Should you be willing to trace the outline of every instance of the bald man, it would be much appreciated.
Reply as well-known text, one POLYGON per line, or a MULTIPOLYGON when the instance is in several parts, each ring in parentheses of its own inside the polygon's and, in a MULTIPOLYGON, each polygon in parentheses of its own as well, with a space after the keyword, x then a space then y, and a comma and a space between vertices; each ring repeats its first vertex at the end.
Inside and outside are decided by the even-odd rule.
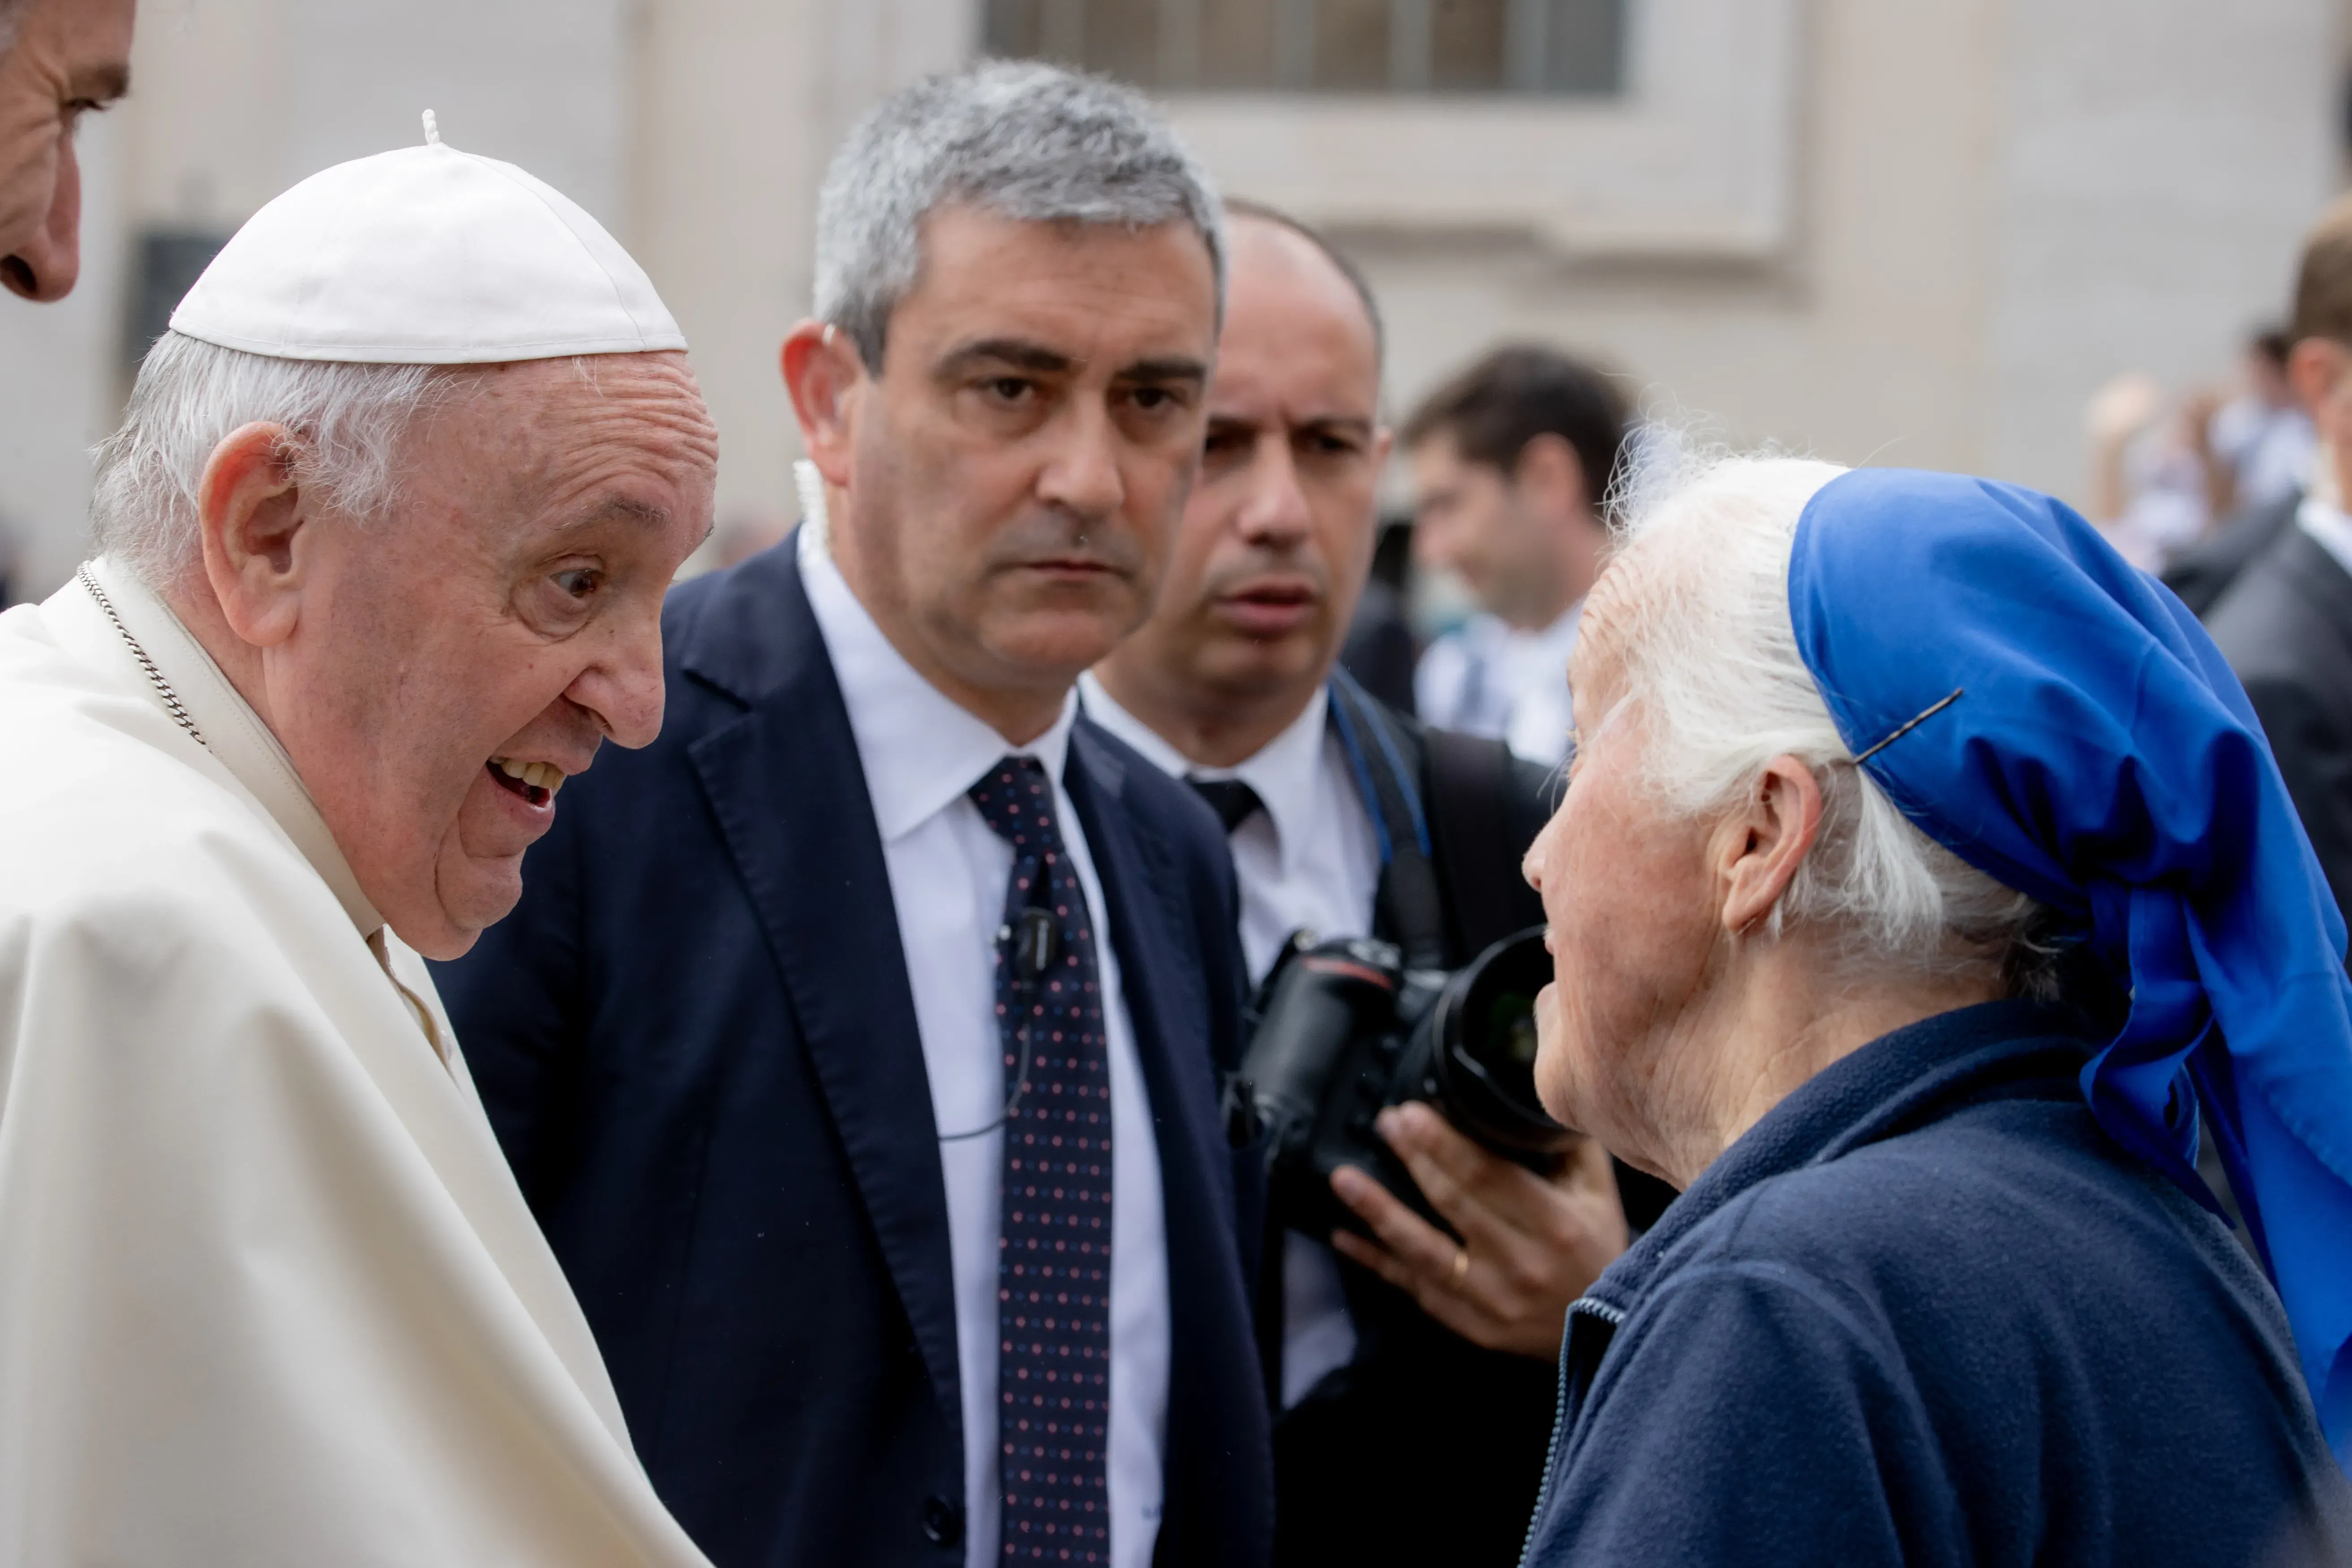
POLYGON ((0 281, 24 299, 47 303, 66 297, 78 279, 80 179, 73 136, 81 116, 106 109, 128 89, 135 0, 0 0, 0 281))
MULTIPOLYGON (((1271 209, 1233 203, 1230 292, 1209 403, 1205 453, 1152 617, 1081 682, 1087 714, 1170 773, 1190 779, 1226 822, 1241 892, 1241 937, 1254 978, 1263 978, 1295 930, 1329 938, 1417 930, 1412 889, 1437 889, 1446 951, 1430 955, 1449 969, 1543 917, 1516 866, 1543 819, 1544 770, 1509 758, 1500 742, 1428 731, 1373 700, 1334 666, 1373 553, 1376 482, 1391 440, 1379 417, 1381 334, 1373 298, 1360 276, 1319 237, 1271 209), (1401 798, 1424 804, 1433 878, 1402 869, 1419 837, 1415 825, 1381 819, 1401 798)), ((1556 1360, 1568 1306, 1625 1244, 1626 1225, 1606 1153, 1587 1143, 1544 1174, 1486 1152, 1424 1103, 1386 1112, 1380 1129, 1466 1247, 1352 1167, 1332 1184, 1370 1235, 1286 1233, 1268 1250, 1260 1324, 1276 1403, 1277 1563, 1514 1563, 1535 1500, 1554 1403, 1556 1360)))

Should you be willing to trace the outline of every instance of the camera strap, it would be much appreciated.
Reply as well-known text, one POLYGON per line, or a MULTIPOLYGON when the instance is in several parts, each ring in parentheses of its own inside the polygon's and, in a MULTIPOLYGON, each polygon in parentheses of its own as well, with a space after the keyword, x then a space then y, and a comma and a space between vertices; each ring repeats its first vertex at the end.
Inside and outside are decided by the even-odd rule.
POLYGON ((1394 718, 1342 668, 1335 669, 1328 685, 1330 719, 1344 750, 1373 828, 1382 864, 1376 897, 1376 915, 1402 951, 1408 969, 1441 970, 1446 967, 1445 921, 1430 830, 1414 767, 1405 758, 1419 750, 1411 737, 1401 732, 1394 718))

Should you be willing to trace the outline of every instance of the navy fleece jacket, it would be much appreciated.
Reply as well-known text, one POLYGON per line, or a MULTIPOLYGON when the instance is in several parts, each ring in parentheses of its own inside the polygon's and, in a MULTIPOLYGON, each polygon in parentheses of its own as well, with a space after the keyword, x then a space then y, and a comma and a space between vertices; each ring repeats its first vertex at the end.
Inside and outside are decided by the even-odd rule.
POLYGON ((1996 1003, 1935 1017, 1875 1041, 1804 1084, 1733 1145, 1574 1308, 1563 1352, 1563 1411, 1527 1554, 1534 1568, 1594 1564, 2116 1564, 2137 1568, 2352 1561, 2346 1480, 2327 1455, 2276 1298, 2219 1220, 2106 1139, 2084 1105, 2075 1078, 2093 1046, 2074 1014, 2029 1003, 1996 1003))

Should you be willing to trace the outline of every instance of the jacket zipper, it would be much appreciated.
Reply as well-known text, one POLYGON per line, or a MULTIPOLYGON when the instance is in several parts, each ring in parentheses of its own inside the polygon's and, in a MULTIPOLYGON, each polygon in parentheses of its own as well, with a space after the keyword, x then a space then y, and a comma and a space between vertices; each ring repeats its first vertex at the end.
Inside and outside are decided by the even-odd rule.
POLYGON ((1537 1532, 1554 1490, 1556 1468, 1568 1424, 1569 1361, 1573 1339, 1573 1320, 1580 1311, 1601 1321, 1613 1330, 1622 1323, 1626 1315, 1622 1310, 1587 1295, 1570 1307, 1568 1331, 1564 1332, 1559 1368, 1554 1425, 1548 1447, 1543 1479, 1522 1548, 1519 1568, 1530 1568, 1537 1532))

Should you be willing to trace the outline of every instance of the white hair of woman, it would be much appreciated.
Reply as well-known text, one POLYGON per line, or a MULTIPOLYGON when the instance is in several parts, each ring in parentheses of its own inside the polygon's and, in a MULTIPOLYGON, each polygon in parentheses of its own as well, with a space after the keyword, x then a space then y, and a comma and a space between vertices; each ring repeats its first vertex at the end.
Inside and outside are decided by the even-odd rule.
POLYGON ((1647 721, 1649 777, 1661 796, 1684 816, 1707 816, 1737 802, 1772 758, 1790 755, 1811 771, 1823 795, 1821 834, 1764 924, 1769 937, 1800 926, 1832 934, 1841 960, 1862 972, 1913 971, 1927 976, 1996 963, 2009 971, 2011 994, 2044 994, 2053 988, 2047 948, 2034 938, 2045 918, 2037 903, 1970 866, 1920 831, 1862 769, 1843 740, 1795 643, 1786 588, 1797 521, 1816 490, 1846 469, 1826 462, 1783 457, 1693 457, 1663 441, 1621 507, 1615 558, 1623 612, 1614 619, 1628 694, 1647 721))

